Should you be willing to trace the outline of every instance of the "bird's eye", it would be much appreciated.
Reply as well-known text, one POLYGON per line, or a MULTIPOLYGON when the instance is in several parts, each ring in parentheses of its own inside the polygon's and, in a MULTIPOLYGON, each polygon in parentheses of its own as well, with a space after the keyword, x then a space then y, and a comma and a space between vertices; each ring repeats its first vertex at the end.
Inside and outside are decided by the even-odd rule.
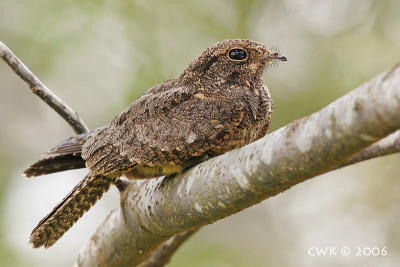
POLYGON ((244 49, 236 48, 235 48, 230 50, 229 49, 228 55, 229 59, 237 61, 242 61, 248 58, 247 53, 244 49))

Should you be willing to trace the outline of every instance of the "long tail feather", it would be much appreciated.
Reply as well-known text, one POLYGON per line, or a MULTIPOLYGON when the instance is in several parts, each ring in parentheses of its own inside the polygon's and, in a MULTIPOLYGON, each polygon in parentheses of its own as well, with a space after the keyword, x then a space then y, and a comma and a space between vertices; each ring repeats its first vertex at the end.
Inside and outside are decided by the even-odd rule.
POLYGON ((58 156, 43 158, 39 160, 30 166, 25 170, 23 174, 27 177, 33 177, 68 170, 83 168, 85 168, 85 162, 80 155, 76 156, 72 155, 62 155, 58 156))
POLYGON ((85 162, 81 155, 82 147, 90 133, 86 133, 80 135, 69 138, 65 140, 52 149, 41 156, 41 158, 26 169, 23 174, 28 177, 36 176, 73 169, 84 168, 85 166, 85 162))
POLYGON ((96 203, 99 198, 109 189, 110 185, 116 181, 118 177, 114 176, 108 176, 88 174, 47 216, 43 218, 33 230, 31 234, 30 241, 34 248, 38 248, 42 246, 47 248, 53 245, 87 210, 96 203))

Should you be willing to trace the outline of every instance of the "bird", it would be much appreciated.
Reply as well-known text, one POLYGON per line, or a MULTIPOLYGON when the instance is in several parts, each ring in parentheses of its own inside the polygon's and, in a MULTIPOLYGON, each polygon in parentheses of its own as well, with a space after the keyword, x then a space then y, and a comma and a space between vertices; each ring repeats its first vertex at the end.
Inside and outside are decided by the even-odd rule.
POLYGON ((263 71, 273 61, 287 61, 286 57, 268 48, 262 43, 245 39, 232 39, 219 42, 207 48, 176 78, 165 81, 151 88, 138 98, 105 126, 86 133, 68 138, 44 154, 22 173, 27 177, 33 177, 73 169, 88 167, 89 172, 53 210, 38 223, 31 233, 30 242, 34 248, 52 246, 92 206, 113 185, 122 177, 130 179, 145 179, 178 174, 199 163, 250 143, 266 135, 270 124, 273 105, 270 93, 262 78, 263 71))

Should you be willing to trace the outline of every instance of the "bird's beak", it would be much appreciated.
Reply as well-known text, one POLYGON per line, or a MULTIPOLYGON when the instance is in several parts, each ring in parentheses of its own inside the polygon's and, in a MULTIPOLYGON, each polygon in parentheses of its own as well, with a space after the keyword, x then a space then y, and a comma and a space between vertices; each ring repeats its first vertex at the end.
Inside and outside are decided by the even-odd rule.
POLYGON ((287 61, 287 58, 286 57, 275 52, 271 52, 270 54, 265 57, 269 60, 274 60, 287 61))

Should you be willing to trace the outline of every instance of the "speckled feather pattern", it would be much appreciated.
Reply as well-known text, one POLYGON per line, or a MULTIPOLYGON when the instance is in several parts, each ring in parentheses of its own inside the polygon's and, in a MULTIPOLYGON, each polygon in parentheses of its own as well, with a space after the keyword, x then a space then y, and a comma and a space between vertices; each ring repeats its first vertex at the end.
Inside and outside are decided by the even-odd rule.
POLYGON ((35 248, 43 246, 46 248, 54 244, 90 207, 94 205, 99 198, 105 193, 113 182, 115 182, 118 177, 114 176, 107 176, 88 174, 53 210, 53 211, 43 218, 33 230, 30 239, 30 241, 35 248))
MULTIPOLYGON (((249 40, 228 40, 216 44, 207 49, 177 78, 166 81, 152 88, 136 100, 106 126, 91 132, 84 139, 76 138, 77 142, 65 142, 51 151, 60 151, 60 157, 65 155, 65 151, 79 155, 88 168, 90 172, 54 210, 42 220, 32 233, 30 241, 34 247, 50 246, 60 238, 108 189, 122 175, 132 179, 149 178, 177 173, 210 157, 216 156, 254 141, 265 135, 269 127, 272 108, 272 101, 268 90, 261 78, 264 69, 271 60, 267 56, 272 53, 262 44, 249 40), (243 60, 231 60, 228 55, 229 51, 236 48, 246 51, 247 58, 243 60)), ((51 159, 42 164, 37 164, 36 169, 44 168, 49 174, 51 170, 51 159)), ((26 175, 36 176, 27 170, 26 175)), ((53 153, 52 157, 57 159, 57 153, 53 153)))

